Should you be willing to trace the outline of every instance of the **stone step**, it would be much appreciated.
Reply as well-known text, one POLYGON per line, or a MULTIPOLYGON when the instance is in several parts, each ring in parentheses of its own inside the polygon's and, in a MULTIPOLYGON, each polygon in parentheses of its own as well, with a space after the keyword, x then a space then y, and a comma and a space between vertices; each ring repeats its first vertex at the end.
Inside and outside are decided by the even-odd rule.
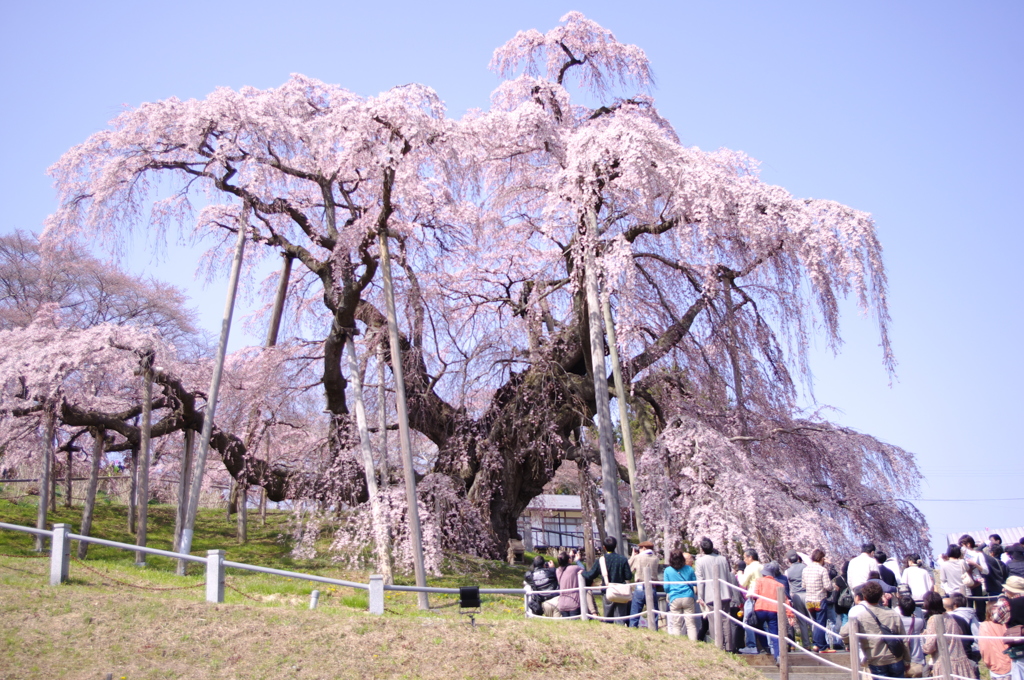
MULTIPOLYGON (((847 652, 813 655, 790 651, 789 662, 791 668, 802 667, 820 668, 829 666, 822 661, 826 660, 829 662, 849 667, 849 656, 847 652)), ((775 667, 775 662, 773 657, 767 654, 751 655, 743 654, 738 657, 751 666, 758 667, 775 667)))

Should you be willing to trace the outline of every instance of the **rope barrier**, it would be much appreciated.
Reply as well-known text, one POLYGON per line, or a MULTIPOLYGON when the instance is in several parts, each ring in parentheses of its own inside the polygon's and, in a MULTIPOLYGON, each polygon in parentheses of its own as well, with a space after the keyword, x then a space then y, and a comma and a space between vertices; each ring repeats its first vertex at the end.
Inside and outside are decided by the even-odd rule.
POLYGON ((251 596, 235 587, 230 582, 225 579, 225 587, 234 592, 249 600, 262 603, 263 602, 261 599, 251 596))

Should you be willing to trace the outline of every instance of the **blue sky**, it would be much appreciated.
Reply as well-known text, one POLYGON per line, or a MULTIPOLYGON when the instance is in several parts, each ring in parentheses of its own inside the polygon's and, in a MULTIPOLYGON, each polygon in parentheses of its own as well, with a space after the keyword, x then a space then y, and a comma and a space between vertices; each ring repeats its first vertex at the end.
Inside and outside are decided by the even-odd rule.
MULTIPOLYGON (((799 196, 834 199, 874 214, 885 250, 898 374, 892 385, 882 366, 875 327, 852 310, 844 316, 845 346, 837 359, 820 349, 813 357, 817 399, 836 408, 833 419, 914 451, 926 476, 921 497, 958 502, 920 501, 936 537, 950 531, 1024 525, 1024 502, 965 500, 1024 497, 1018 414, 1022 409, 1021 311, 1013 259, 1024 247, 1021 212, 1024 82, 1024 4, 1017 2, 728 2, 582 2, 450 3, 175 2, 4 2, 0 8, 0 76, 5 97, 0 113, 0 181, 8 205, 0 230, 37 230, 56 204, 45 169, 66 150, 101 128, 125 106, 168 97, 202 97, 218 86, 273 87, 297 71, 368 96, 402 83, 420 82, 435 88, 456 117, 470 107, 485 107, 498 79, 486 69, 492 50, 521 29, 549 30, 566 10, 577 9, 646 51, 655 69, 657 104, 688 146, 741 149, 762 162, 763 177, 799 196)), ((154 262, 141 242, 125 264, 190 289, 208 331, 218 330, 225 281, 203 286, 192 279, 196 252, 172 246, 164 259, 154 262)), ((234 345, 259 341, 236 330, 234 345)))

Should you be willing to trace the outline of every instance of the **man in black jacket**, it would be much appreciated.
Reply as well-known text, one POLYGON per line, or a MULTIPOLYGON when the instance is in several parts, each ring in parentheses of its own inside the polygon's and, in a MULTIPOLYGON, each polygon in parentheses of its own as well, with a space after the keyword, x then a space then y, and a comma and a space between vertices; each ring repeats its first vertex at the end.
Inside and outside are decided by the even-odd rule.
POLYGON ((557 603, 558 594, 546 592, 558 590, 558 583, 555 569, 547 566, 544 558, 538 554, 533 561, 533 570, 525 574, 524 581, 535 594, 531 594, 529 603, 530 611, 536 615, 554 616, 558 613, 557 603))
MULTIPOLYGON (((583 573, 586 584, 590 585, 597 576, 602 576, 602 580, 605 580, 602 574, 602 562, 606 564, 608 578, 605 584, 612 583, 628 584, 634 580, 633 574, 625 557, 615 552, 617 541, 614 537, 608 536, 603 541, 605 554, 595 562, 591 569, 583 573)), ((628 617, 630 613, 630 602, 610 602, 605 595, 604 602, 604 617, 628 617)), ((628 620, 624 618, 623 620, 613 622, 626 625, 628 620)))
POLYGON ((988 573, 985 577, 985 584, 988 597, 1001 594, 1003 589, 1003 585, 1009 575, 1006 565, 1002 563, 1001 558, 1003 551, 1002 546, 997 544, 991 547, 990 552, 982 554, 988 566, 988 573))

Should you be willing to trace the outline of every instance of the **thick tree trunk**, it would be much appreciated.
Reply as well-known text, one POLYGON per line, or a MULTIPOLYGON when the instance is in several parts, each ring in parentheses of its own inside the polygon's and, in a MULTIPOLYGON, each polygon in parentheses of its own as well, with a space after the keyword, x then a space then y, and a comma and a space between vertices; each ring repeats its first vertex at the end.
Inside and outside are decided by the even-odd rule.
MULTIPOLYGON (((87 488, 80 532, 83 535, 87 536, 91 535, 91 527, 93 520, 98 484, 98 478, 104 450, 105 431, 94 428, 91 432, 94 442, 90 468, 90 474, 87 488)), ((88 542, 80 541, 78 546, 77 553, 78 558, 82 560, 86 558, 88 547, 88 542)))
MULTIPOLYGON (((138 468, 138 521, 136 545, 146 548, 147 540, 149 491, 149 470, 151 463, 152 376, 154 356, 149 351, 143 358, 143 405, 140 444, 140 458, 138 468)), ((136 552, 135 561, 136 566, 146 566, 146 553, 136 552)))
POLYGON ((580 498, 581 502, 582 526, 585 555, 585 562, 589 570, 592 566, 596 557, 593 536, 593 529, 595 522, 587 491, 590 485, 589 474, 587 470, 588 464, 581 459, 577 461, 580 498))

